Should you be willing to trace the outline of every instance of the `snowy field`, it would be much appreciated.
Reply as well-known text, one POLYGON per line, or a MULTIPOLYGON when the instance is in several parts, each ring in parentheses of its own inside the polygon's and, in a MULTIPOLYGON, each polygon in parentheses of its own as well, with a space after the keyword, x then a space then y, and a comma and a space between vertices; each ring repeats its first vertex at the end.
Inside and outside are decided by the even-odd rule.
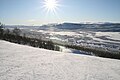
POLYGON ((120 32, 96 32, 96 36, 105 36, 109 38, 110 39, 116 40, 120 40, 120 32))
POLYGON ((74 39, 74 37, 83 38, 83 39, 87 37, 92 39, 95 40, 102 42, 100 41, 105 42, 107 42, 120 43, 120 32, 100 32, 86 31, 71 31, 73 30, 69 31, 58 31, 60 32, 54 31, 50 31, 38 30, 40 31, 35 31, 38 32, 45 34, 48 34, 53 36, 58 35, 60 35, 64 37, 65 36, 73 37, 74 39))
POLYGON ((80 55, 74 54, 64 53, 53 51, 43 49, 35 48, 28 46, 20 45, 4 41, 0 40, 0 80, 120 80, 120 61, 118 60, 102 58, 84 55, 80 55))

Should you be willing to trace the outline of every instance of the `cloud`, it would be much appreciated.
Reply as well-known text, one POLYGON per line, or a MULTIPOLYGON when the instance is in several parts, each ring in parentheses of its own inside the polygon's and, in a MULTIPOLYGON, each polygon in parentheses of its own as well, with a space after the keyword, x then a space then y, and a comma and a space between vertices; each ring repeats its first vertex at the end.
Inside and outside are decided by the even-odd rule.
POLYGON ((28 20, 28 22, 35 22, 37 20, 33 19, 29 19, 31 20, 28 20))

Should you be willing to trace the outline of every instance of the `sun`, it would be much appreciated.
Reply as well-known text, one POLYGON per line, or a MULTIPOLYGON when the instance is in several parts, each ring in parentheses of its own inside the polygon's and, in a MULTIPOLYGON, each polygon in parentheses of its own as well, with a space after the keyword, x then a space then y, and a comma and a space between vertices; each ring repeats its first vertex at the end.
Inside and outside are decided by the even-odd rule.
POLYGON ((43 5, 43 6, 48 12, 52 11, 50 12, 56 12, 56 8, 57 9, 59 5, 57 0, 44 0, 43 5))
POLYGON ((56 0, 45 0, 45 4, 46 8, 51 9, 55 9, 53 8, 57 7, 57 3, 56 0))

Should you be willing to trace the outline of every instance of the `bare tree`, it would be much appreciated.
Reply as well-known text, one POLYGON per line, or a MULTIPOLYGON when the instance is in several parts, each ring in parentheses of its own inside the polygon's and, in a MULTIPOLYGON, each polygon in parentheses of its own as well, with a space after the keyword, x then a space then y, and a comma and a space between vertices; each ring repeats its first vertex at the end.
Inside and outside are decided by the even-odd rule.
POLYGON ((4 34, 3 33, 3 25, 0 21, 0 35, 4 34))
POLYGON ((14 27, 13 34, 18 36, 19 34, 20 36, 21 30, 16 27, 15 29, 14 27))

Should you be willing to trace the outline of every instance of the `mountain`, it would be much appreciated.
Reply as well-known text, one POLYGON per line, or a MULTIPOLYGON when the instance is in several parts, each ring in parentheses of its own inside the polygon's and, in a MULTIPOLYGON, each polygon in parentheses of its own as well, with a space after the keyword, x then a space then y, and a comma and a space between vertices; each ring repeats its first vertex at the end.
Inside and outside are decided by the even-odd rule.
POLYGON ((39 26, 30 26, 18 25, 14 25, 12 26, 6 25, 3 27, 12 29, 16 27, 23 29, 38 30, 51 30, 49 29, 58 30, 84 30, 91 31, 95 31, 99 32, 97 31, 106 32, 120 32, 120 23, 107 23, 109 22, 104 23, 100 22, 102 23, 98 22, 100 23, 69 23, 55 24, 51 24, 39 26))
POLYGON ((43 29, 47 30, 51 28, 57 29, 70 30, 81 30, 94 31, 110 32, 120 32, 120 23, 88 23, 90 24, 86 23, 88 24, 82 23, 61 23, 63 24, 58 24, 44 25, 39 27, 39 29, 43 29))
POLYGON ((118 60, 102 58, 92 56, 82 55, 73 54, 47 50, 38 48, 34 48, 29 46, 21 45, 13 43, 8 42, 6 41, 0 40, 0 79, 3 80, 119 80, 120 78, 120 61, 118 60))

